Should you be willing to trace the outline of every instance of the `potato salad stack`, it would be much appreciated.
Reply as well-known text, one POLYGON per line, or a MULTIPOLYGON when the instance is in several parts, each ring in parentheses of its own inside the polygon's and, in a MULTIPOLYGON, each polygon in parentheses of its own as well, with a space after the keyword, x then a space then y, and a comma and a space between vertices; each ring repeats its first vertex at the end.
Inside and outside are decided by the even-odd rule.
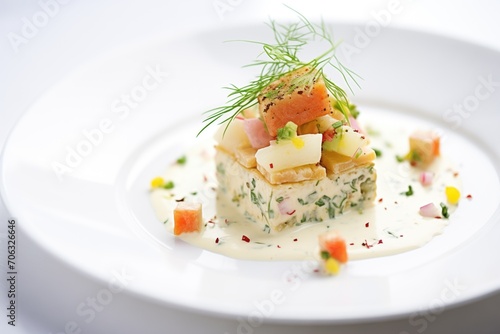
POLYGON ((376 198, 376 173, 374 167, 375 152, 369 146, 369 139, 359 126, 357 121, 358 111, 341 88, 326 76, 325 69, 329 67, 337 69, 345 79, 354 79, 354 74, 340 63, 335 55, 335 45, 325 24, 315 25, 299 14, 300 22, 288 25, 279 25, 272 21, 270 25, 276 40, 274 44, 253 42, 262 45, 264 59, 259 59, 249 66, 261 66, 260 76, 243 87, 231 86, 227 105, 210 110, 206 126, 218 121, 220 127, 216 135, 217 146, 216 161, 219 196, 226 196, 245 217, 261 225, 262 229, 271 233, 278 232, 289 226, 332 219, 348 210, 361 210, 376 198), (319 56, 305 63, 299 59, 300 50, 313 40, 322 42, 326 50, 319 56))

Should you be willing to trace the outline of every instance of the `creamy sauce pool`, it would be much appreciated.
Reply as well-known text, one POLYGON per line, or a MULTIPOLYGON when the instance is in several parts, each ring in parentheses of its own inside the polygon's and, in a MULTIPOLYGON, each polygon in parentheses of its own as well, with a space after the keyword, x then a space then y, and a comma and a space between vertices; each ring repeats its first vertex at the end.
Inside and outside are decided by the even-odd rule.
MULTIPOLYGON (((266 233, 259 226, 246 220, 224 196, 217 196, 217 184, 215 180, 214 151, 213 142, 199 143, 186 154, 186 162, 182 164, 175 163, 167 169, 163 177, 167 181, 173 181, 174 186, 171 190, 157 189, 151 193, 151 200, 157 215, 173 238, 173 211, 179 201, 190 201, 202 203, 205 228, 201 233, 189 233, 178 237, 193 246, 236 258, 258 260, 296 260, 309 259, 318 255, 318 234, 335 229, 345 238, 350 259, 361 259, 396 254, 420 247, 430 241, 433 237, 442 233, 449 221, 444 219, 422 217, 419 213, 420 207, 431 202, 438 206, 440 202, 446 203, 445 186, 454 186, 461 189, 461 184, 457 167, 446 156, 446 152, 426 169, 435 173, 432 185, 423 187, 418 180, 422 170, 409 166, 408 162, 397 162, 396 156, 404 156, 408 151, 408 137, 414 129, 404 124, 388 124, 386 119, 381 125, 375 119, 364 124, 370 135, 371 142, 370 146, 383 152, 375 161, 375 168, 377 172, 377 197, 372 206, 364 209, 361 213, 352 209, 334 219, 321 222, 305 223, 299 226, 288 227, 280 232, 266 233), (404 195, 410 184, 413 189, 413 196, 404 195)), ((452 220, 454 206, 448 205, 452 220)))

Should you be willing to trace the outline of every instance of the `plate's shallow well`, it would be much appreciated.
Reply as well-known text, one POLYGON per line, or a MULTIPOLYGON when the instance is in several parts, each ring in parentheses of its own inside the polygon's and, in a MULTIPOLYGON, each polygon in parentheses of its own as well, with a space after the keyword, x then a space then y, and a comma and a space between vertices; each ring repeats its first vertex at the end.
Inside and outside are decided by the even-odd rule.
POLYGON ((44 95, 21 120, 11 135, 3 153, 2 170, 2 194, 10 211, 30 237, 55 255, 81 271, 108 283, 120 276, 128 291, 169 305, 213 313, 240 316, 251 325, 262 321, 309 322, 341 322, 394 316, 430 308, 435 310, 479 297, 500 288, 500 269, 491 255, 496 254, 496 235, 500 234, 499 197, 500 148, 496 143, 496 129, 500 123, 497 61, 498 53, 461 42, 409 31, 386 29, 368 44, 357 45, 355 26, 333 26, 336 36, 341 36, 347 48, 340 48, 339 56, 363 77, 362 88, 353 98, 361 106, 383 116, 417 120, 436 128, 458 141, 446 143, 454 156, 479 157, 485 162, 480 170, 465 171, 464 186, 473 196, 476 215, 465 206, 459 208, 451 223, 462 226, 459 236, 452 227, 422 248, 395 256, 351 262, 337 278, 324 278, 312 273, 313 264, 309 262, 265 262, 237 260, 197 249, 173 238, 156 218, 149 202, 148 186, 151 177, 159 173, 193 143, 194 135, 201 125, 201 112, 223 102, 226 94, 220 88, 230 82, 240 84, 252 77, 249 69, 239 70, 258 52, 253 45, 223 44, 223 40, 257 38, 268 33, 264 28, 251 26, 195 35, 181 40, 134 48, 127 52, 120 52, 84 66, 44 95))

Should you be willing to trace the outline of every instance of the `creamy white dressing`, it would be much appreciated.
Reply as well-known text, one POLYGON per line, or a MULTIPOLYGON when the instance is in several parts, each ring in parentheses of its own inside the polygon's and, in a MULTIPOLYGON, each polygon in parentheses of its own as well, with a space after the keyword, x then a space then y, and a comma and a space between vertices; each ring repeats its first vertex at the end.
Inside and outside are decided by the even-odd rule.
MULTIPOLYGON (((179 201, 193 201, 202 203, 205 226, 202 232, 184 234, 178 237, 191 245, 235 258, 258 260, 302 260, 318 256, 318 234, 335 229, 346 239, 349 258, 352 260, 396 254, 423 246, 435 236, 442 233, 449 221, 448 219, 426 218, 419 215, 419 207, 432 202, 438 207, 441 202, 446 203, 445 186, 454 186, 460 189, 461 185, 458 169, 446 156, 446 152, 425 170, 434 172, 434 179, 431 185, 425 187, 420 184, 419 177, 422 170, 411 166, 406 162, 397 162, 396 155, 402 156, 408 152, 408 136, 414 129, 405 124, 390 124, 374 119, 364 125, 371 133, 371 146, 381 151, 383 155, 375 160, 375 168, 377 172, 377 197, 372 207, 365 208, 363 212, 352 210, 331 220, 320 222, 305 223, 299 226, 288 227, 278 233, 270 234, 262 230, 260 225, 247 221, 230 200, 217 195, 217 185, 215 179, 215 171, 213 142, 200 143, 186 154, 186 164, 175 163, 169 167, 163 176, 165 180, 175 182, 172 190, 158 189, 151 193, 151 201, 158 217, 165 225, 167 231, 173 235, 173 210, 179 201), (404 195, 410 184, 413 189, 413 195, 409 196, 404 195)), ((447 204, 452 217, 455 206, 447 204)))

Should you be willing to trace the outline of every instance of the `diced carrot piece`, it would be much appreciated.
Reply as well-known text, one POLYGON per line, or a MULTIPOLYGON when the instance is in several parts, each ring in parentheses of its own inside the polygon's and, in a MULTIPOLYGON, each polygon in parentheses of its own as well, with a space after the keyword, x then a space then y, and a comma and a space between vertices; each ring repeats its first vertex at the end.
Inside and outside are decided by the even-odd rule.
POLYGON ((174 210, 174 235, 179 235, 185 233, 200 231, 202 226, 202 207, 200 203, 195 203, 179 202, 177 206, 174 210))
POLYGON ((320 249, 328 252, 331 257, 335 259, 341 263, 346 263, 348 260, 347 249, 345 240, 336 232, 331 232, 320 235, 319 238, 320 249))
POLYGON ((308 67, 304 67, 288 74, 276 81, 272 83, 262 91, 258 98, 259 102, 259 111, 269 133, 273 137, 277 135, 277 130, 285 126, 290 121, 299 126, 331 112, 331 106, 328 91, 324 82, 321 78, 314 78, 315 72, 308 67))

